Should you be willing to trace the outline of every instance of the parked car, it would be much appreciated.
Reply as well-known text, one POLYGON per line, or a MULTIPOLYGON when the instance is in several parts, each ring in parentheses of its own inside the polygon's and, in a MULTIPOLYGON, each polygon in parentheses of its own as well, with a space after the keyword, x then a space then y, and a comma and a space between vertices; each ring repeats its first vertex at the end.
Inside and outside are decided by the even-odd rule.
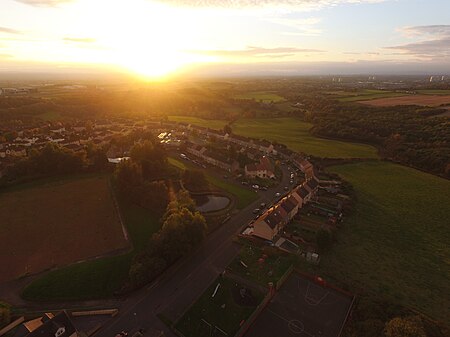
POLYGON ((281 195, 282 194, 278 192, 274 195, 277 197, 280 197, 281 195))
POLYGON ((287 187, 286 185, 284 188, 285 191, 288 191, 289 189, 288 185, 287 187))
POLYGON ((259 185, 255 185, 257 184, 253 185, 252 184, 252 188, 257 189, 259 189, 259 185))
POLYGON ((268 188, 265 186, 263 186, 259 188, 262 189, 260 190, 267 191, 268 188))
POLYGON ((258 208, 257 208, 253 210, 253 214, 259 214, 260 213, 260 209, 258 208))
POLYGON ((265 203, 261 203, 260 206, 261 209, 263 209, 267 206, 266 205, 265 203))

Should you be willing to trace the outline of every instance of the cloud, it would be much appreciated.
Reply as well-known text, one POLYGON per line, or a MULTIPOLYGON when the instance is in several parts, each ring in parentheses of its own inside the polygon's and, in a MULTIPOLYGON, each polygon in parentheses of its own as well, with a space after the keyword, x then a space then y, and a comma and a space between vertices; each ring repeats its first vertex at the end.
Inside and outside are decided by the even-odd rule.
POLYGON ((301 53, 317 53, 324 52, 323 50, 313 49, 307 49, 292 47, 286 47, 266 48, 253 46, 249 46, 245 49, 239 50, 193 50, 187 51, 188 53, 205 55, 212 56, 218 56, 230 58, 241 57, 268 57, 272 58, 279 57, 285 57, 290 56, 301 53))
POLYGON ((426 26, 420 26, 404 27, 399 30, 405 35, 410 37, 417 36, 425 35, 427 34, 437 36, 450 36, 450 25, 430 25, 426 26))
POLYGON ((423 26, 405 27, 400 30, 404 35, 421 39, 420 41, 405 44, 401 45, 384 47, 384 49, 397 51, 395 54, 409 55, 422 58, 450 58, 450 25, 429 25, 427 26, 423 26))
POLYGON ((270 7, 293 7, 305 9, 315 9, 349 3, 353 4, 356 3, 371 3, 382 2, 386 0, 157 0, 157 1, 171 5, 190 7, 206 7, 210 8, 212 7, 229 8, 270 7))
POLYGON ((80 43, 93 43, 97 41, 93 38, 88 38, 82 37, 84 38, 70 37, 66 37, 62 39, 67 42, 80 43))
POLYGON ((21 32, 17 30, 11 28, 5 27, 0 26, 0 33, 15 34, 21 34, 21 32))
POLYGON ((73 2, 75 0, 15 0, 15 1, 28 5, 42 7, 55 7, 61 4, 73 2))
POLYGON ((322 31, 314 26, 320 23, 321 19, 314 17, 303 19, 295 19, 279 17, 271 18, 267 19, 269 22, 289 28, 295 30, 294 32, 290 31, 281 33, 284 35, 297 36, 315 36, 319 35, 322 31))

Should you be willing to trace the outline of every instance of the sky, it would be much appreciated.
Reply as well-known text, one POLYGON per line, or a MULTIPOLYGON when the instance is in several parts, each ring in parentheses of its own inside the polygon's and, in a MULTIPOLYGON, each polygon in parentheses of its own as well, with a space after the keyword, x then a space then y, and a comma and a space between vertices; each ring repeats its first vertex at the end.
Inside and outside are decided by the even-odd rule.
POLYGON ((243 75, 362 74, 450 74, 450 0, 126 0, 0 0, 0 72, 34 72, 121 71, 151 78, 184 74, 239 76, 243 75))

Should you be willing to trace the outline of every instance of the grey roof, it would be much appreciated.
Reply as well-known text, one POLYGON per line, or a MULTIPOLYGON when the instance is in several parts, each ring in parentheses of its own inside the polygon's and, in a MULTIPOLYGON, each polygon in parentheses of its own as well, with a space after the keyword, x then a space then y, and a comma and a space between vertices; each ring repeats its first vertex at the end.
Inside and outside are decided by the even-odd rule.
POLYGON ((76 330, 74 326, 66 312, 62 311, 54 317, 46 322, 35 330, 29 333, 26 337, 68 337, 73 334, 76 330), (60 334, 56 335, 56 334, 60 329, 60 334))

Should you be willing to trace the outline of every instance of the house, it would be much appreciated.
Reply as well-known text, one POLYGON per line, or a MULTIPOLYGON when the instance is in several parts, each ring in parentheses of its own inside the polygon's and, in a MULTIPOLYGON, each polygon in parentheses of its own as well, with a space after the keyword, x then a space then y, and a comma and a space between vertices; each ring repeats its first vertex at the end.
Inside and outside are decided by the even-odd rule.
POLYGON ((295 189, 295 190, 292 195, 298 200, 301 200, 301 208, 303 205, 304 204, 310 200, 311 196, 309 191, 302 185, 295 189))
POLYGON ((247 157, 252 160, 257 160, 261 155, 260 151, 259 151, 256 149, 251 148, 246 151, 246 153, 247 157))
POLYGON ((283 199, 280 203, 280 207, 286 212, 287 216, 287 221, 290 221, 297 213, 299 208, 296 200, 291 194, 290 196, 283 199))
POLYGON ((200 145, 196 144, 192 144, 192 146, 188 146, 186 149, 187 152, 192 154, 197 157, 203 158, 204 160, 204 154, 207 150, 206 148, 200 145))
POLYGON ((307 181, 304 185, 307 190, 313 195, 317 192, 319 185, 318 181, 313 177, 308 180, 307 181))
POLYGON ((260 159, 259 163, 246 165, 245 168, 245 176, 250 177, 248 178, 253 178, 257 177, 265 179, 270 178, 275 178, 274 168, 272 164, 268 158, 264 156, 260 159))
POLYGON ((66 311, 62 311, 56 315, 49 313, 44 314, 43 316, 24 323, 14 332, 14 337, 77 337, 82 336, 77 330, 70 319, 66 311))
POLYGON ((253 235, 267 240, 272 240, 284 226, 286 224, 286 220, 280 211, 279 207, 275 207, 264 214, 256 220, 253 224, 253 235))
POLYGON ((305 159, 301 159, 303 160, 296 160, 295 163, 298 168, 304 173, 306 178, 310 178, 314 177, 314 168, 312 164, 307 160, 305 159))
POLYGON ((255 142, 255 144, 257 147, 257 149, 268 154, 272 152, 274 149, 274 147, 271 142, 270 142, 266 140, 259 140, 255 142))

